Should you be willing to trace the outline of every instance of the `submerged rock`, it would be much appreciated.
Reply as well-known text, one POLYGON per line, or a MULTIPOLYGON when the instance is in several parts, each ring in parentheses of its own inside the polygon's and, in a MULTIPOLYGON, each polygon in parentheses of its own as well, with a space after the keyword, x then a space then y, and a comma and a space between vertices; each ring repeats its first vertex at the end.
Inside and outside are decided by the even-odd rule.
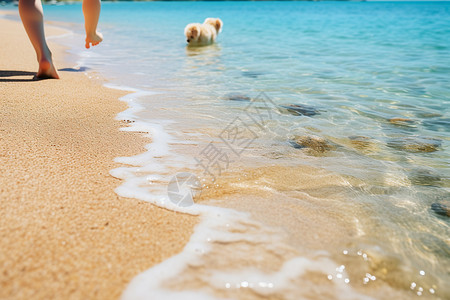
POLYGON ((405 126, 409 126, 414 124, 416 122, 410 119, 404 118, 396 117, 388 120, 391 124, 405 126))
POLYGON ((439 237, 435 235, 430 232, 422 232, 420 233, 416 232, 417 241, 415 244, 418 250, 424 253, 433 253, 439 259, 441 258, 447 260, 450 256, 450 246, 445 239, 446 238, 439 237))
POLYGON ((258 78, 256 77, 260 76, 264 74, 262 72, 252 71, 242 71, 242 75, 245 77, 254 78, 258 78))
POLYGON ((300 116, 313 116, 319 114, 319 111, 313 107, 304 105, 294 104, 289 104, 287 105, 280 105, 279 108, 281 112, 286 112, 293 115, 300 116))
POLYGON ((307 135, 309 136, 295 136, 293 140, 291 140, 291 144, 294 148, 307 150, 308 153, 313 155, 322 154, 324 153, 335 149, 336 148, 327 141, 327 140, 317 136, 311 135, 307 135))
POLYGON ((349 138, 351 145, 358 149, 363 150, 365 150, 372 147, 373 145, 373 143, 371 138, 366 136, 350 136, 347 138, 349 138))
POLYGON ((412 184, 416 185, 431 186, 436 186, 440 184, 441 178, 439 175, 432 171, 427 169, 419 168, 420 169, 415 169, 411 171, 411 172, 408 176, 412 184))
POLYGON ((450 205, 445 204, 441 203, 433 203, 431 206, 431 208, 436 214, 444 216, 450 217, 450 205))
POLYGON ((431 118, 442 117, 443 115, 439 113, 431 112, 425 112, 421 111, 423 112, 417 112, 416 115, 417 118, 431 118))
POLYGON ((400 138, 395 138, 388 141, 387 145, 392 148, 405 151, 412 152, 434 152, 440 150, 438 149, 441 145, 441 140, 436 139, 432 138, 422 137, 402 137, 400 138))
POLYGON ((243 94, 237 93, 229 93, 231 94, 227 94, 224 98, 226 100, 237 101, 246 102, 250 102, 251 100, 251 98, 243 94))
POLYGON ((429 119, 424 121, 423 124, 427 129, 434 131, 442 132, 446 132, 450 131, 450 118, 440 118, 436 119, 429 119))

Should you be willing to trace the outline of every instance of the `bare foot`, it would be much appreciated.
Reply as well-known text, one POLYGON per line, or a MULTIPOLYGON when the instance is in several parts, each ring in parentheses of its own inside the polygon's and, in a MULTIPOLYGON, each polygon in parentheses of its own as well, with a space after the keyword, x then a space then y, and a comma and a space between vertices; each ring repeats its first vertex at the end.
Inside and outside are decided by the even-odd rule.
POLYGON ((93 47, 94 46, 98 45, 99 43, 103 41, 103 37, 101 33, 97 32, 91 34, 87 34, 85 41, 86 42, 85 46, 88 50, 92 44, 93 47))
POLYGON ((56 69, 51 61, 44 59, 39 62, 39 69, 35 77, 37 79, 59 79, 59 76, 56 69))

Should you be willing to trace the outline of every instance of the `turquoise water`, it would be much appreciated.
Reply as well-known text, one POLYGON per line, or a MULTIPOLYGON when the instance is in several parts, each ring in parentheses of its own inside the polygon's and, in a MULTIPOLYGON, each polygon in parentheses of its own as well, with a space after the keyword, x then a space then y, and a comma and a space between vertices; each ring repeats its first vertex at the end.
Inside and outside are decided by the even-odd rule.
MULTIPOLYGON (((96 49, 92 60, 87 60, 88 67, 107 71, 110 76, 120 78, 120 84, 161 91, 169 91, 186 102, 195 101, 195 105, 227 110, 231 105, 220 100, 224 95, 234 92, 253 97, 263 90, 277 104, 304 104, 325 111, 318 118, 291 118, 285 121, 302 126, 317 127, 327 135, 338 138, 353 135, 367 135, 386 145, 391 138, 402 136, 423 136, 442 140, 442 150, 429 156, 420 154, 413 158, 440 170, 447 165, 449 156, 447 151, 449 126, 450 18, 450 4, 443 2, 397 3, 393 2, 371 3, 238 2, 158 3, 103 3, 101 26, 106 38, 101 48, 96 49), (184 26, 191 22, 201 22, 206 16, 220 16, 225 25, 217 45, 198 51, 186 49, 183 34, 184 26), (395 126, 386 121, 392 118, 405 118, 411 120, 395 126)), ((45 13, 52 20, 82 22, 79 5, 62 6, 46 6, 45 13)), ((390 150, 389 154, 400 160, 405 153, 390 150)))
MULTIPOLYGON (((442 2, 372 2, 368 3, 302 2, 147 2, 143 3, 103 3, 100 28, 105 37, 104 43, 90 52, 83 49, 81 5, 45 6, 46 19, 71 23, 75 35, 59 39, 71 45, 79 67, 101 73, 114 84, 159 93, 137 99, 142 109, 133 116, 133 121, 161 126, 181 143, 168 143, 185 158, 170 164, 167 153, 159 155, 167 161, 152 170, 148 164, 133 174, 143 192, 129 194, 144 198, 161 190, 146 181, 151 175, 165 188, 166 181, 179 170, 192 172, 203 179, 210 179, 195 162, 211 142, 226 150, 221 133, 239 116, 249 124, 256 139, 238 155, 230 155, 229 163, 213 184, 204 187, 202 202, 249 212, 254 219, 287 233, 290 246, 312 261, 311 254, 324 249, 333 261, 347 265, 350 284, 357 292, 378 298, 408 299, 417 296, 449 298, 450 262, 449 219, 431 210, 432 205, 450 205, 450 3, 442 2), (220 17, 225 25, 215 45, 197 49, 187 48, 183 30, 188 23, 201 22, 208 17, 220 17), (270 112, 270 120, 264 128, 258 128, 245 112, 249 102, 232 100, 258 98, 263 91, 269 106, 255 102, 260 111, 270 112), (294 143, 306 136, 328 142, 317 151, 294 143), (306 117, 284 109, 280 105, 303 105, 309 113, 306 117), (306 176, 323 176, 322 182, 301 181, 306 176), (321 173, 301 166, 317 167, 329 173, 321 173), (370 289, 373 273, 379 283, 370 289), (382 290, 390 296, 381 296, 376 291, 382 290)), ((277 299, 298 299, 299 292, 287 289, 278 294, 245 295, 250 299, 271 295, 277 299)), ((311 295, 326 295, 328 285, 312 280, 318 287, 311 295)), ((219 289, 208 294, 245 298, 219 289)), ((248 141, 253 134, 240 124, 248 141)), ((260 251, 252 247, 253 255, 260 251)))

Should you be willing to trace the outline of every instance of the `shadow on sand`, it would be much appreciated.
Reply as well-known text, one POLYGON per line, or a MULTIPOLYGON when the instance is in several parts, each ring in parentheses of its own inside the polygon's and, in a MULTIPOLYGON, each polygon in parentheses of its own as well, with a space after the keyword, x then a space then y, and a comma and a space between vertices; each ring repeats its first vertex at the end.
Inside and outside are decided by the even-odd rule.
POLYGON ((35 77, 34 77, 36 73, 34 72, 23 71, 5 70, 0 70, 0 82, 21 82, 36 81, 35 77), (5 78, 8 77, 14 77, 16 76, 33 76, 33 77, 28 79, 18 78, 5 78))

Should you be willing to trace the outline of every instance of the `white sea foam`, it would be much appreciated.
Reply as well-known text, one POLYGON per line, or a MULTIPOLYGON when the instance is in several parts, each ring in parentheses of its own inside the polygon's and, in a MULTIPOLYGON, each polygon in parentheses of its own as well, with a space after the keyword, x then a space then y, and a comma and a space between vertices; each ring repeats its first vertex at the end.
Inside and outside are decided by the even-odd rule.
POLYGON ((173 170, 179 169, 188 163, 189 159, 180 155, 170 151, 170 144, 175 143, 173 137, 166 131, 165 127, 173 121, 169 120, 155 120, 153 123, 141 121, 135 114, 144 108, 136 101, 140 97, 148 97, 158 93, 139 90, 130 87, 105 84, 106 87, 133 92, 119 99, 128 103, 129 108, 117 115, 117 119, 132 122, 129 127, 123 127, 121 131, 140 132, 151 139, 151 143, 145 146, 147 152, 130 157, 118 157, 114 161, 133 166, 116 168, 110 172, 113 176, 124 180, 123 184, 116 189, 116 193, 122 196, 140 199, 168 209, 194 214, 198 213, 203 210, 197 205, 187 208, 181 208, 170 201, 167 194, 167 185, 161 184, 165 182, 167 184, 174 175, 173 170), (136 173, 146 173, 146 176, 136 176, 136 173), (150 185, 155 181, 159 184, 150 185), (151 191, 147 186, 151 185, 151 191))
POLYGON ((249 221, 247 215, 230 210, 225 210, 210 207, 207 212, 202 214, 202 221, 196 228, 189 242, 181 253, 142 273, 133 279, 122 296, 122 300, 173 299, 230 299, 230 293, 249 293, 253 296, 248 299, 264 299, 271 296, 282 295, 284 299, 307 299, 309 292, 314 289, 314 281, 309 281, 306 273, 310 271, 322 273, 325 279, 328 273, 328 280, 333 280, 333 284, 329 288, 335 299, 372 299, 354 291, 349 285, 349 280, 343 266, 339 266, 329 258, 326 252, 318 252, 308 257, 296 256, 292 257, 293 252, 278 236, 278 232, 270 232, 256 223, 249 221), (254 266, 258 256, 266 256, 270 259, 269 252, 281 250, 280 258, 287 253, 287 257, 279 268, 271 272, 263 272, 254 266), (219 247, 230 247, 239 250, 238 245, 243 243, 250 248, 246 251, 231 253, 225 257, 212 254, 219 247), (219 268, 207 265, 210 258, 221 260, 230 265, 226 268, 219 268), (190 288, 187 282, 204 283, 204 287, 197 289, 190 288), (250 260, 250 265, 244 265, 239 262, 240 259, 250 260))
MULTIPOLYGON (((229 209, 197 204, 186 207, 176 206, 168 197, 167 184, 174 175, 176 170, 194 164, 190 159, 172 151, 172 145, 185 142, 175 139, 168 129, 172 121, 168 120, 154 120, 150 122, 141 120, 136 114, 143 109, 138 100, 141 97, 150 98, 154 93, 128 87, 106 84, 107 87, 133 92, 119 99, 128 103, 129 108, 117 116, 118 119, 130 121, 130 126, 121 130, 143 133, 151 139, 151 143, 146 146, 147 152, 130 157, 120 157, 115 160, 128 166, 113 169, 110 173, 115 177, 123 179, 123 183, 115 191, 121 196, 140 199, 171 210, 200 216, 200 221, 189 241, 181 253, 142 273, 134 278, 122 295, 123 300, 152 299, 222 299, 229 298, 228 292, 238 289, 243 292, 252 290, 257 299, 280 293, 288 299, 300 299, 303 291, 308 291, 307 285, 314 285, 305 278, 303 288, 292 283, 308 271, 322 272, 325 279, 338 266, 329 258, 327 253, 316 253, 309 257, 300 256, 297 251, 286 244, 282 233, 251 220, 248 214, 229 209), (281 265, 276 266, 269 272, 263 272, 254 266, 264 261, 280 261, 281 265), (204 282, 203 288, 191 288, 189 281, 204 282), (213 266, 211 259, 228 267, 213 266)), ((343 277, 333 283, 336 295, 346 295, 346 299, 351 298, 363 298, 352 290, 343 277)))
MULTIPOLYGON (((383 26, 378 26, 375 35, 371 26, 361 30, 365 38, 353 38, 352 26, 322 28, 321 35, 315 30, 305 31, 301 54, 295 41, 280 53, 278 45, 259 47, 261 34, 271 33, 251 24, 268 21, 259 10, 224 10, 236 32, 251 40, 242 49, 255 54, 243 56, 241 51, 236 51, 236 35, 223 35, 218 45, 201 52, 186 51, 173 21, 193 17, 205 8, 199 7, 187 10, 146 9, 130 11, 134 19, 122 18, 123 9, 105 10, 102 18, 119 30, 105 27, 105 43, 90 50, 84 49, 82 24, 71 27, 75 35, 55 36, 54 40, 67 42, 79 59, 74 70, 84 72, 90 66, 131 86, 167 88, 172 94, 162 106, 167 114, 137 98, 154 98, 154 93, 118 86, 113 87, 134 92, 122 98, 130 107, 117 117, 132 124, 124 130, 143 132, 152 139, 144 154, 116 160, 129 165, 110 171, 114 176, 125 179, 117 191, 120 195, 144 200, 166 208, 198 215, 201 221, 183 252, 136 277, 124 293, 123 299, 200 299, 239 298, 249 291, 257 298, 301 299, 309 286, 316 288, 316 293, 329 293, 331 298, 363 298, 351 289, 357 279, 376 280, 372 271, 349 282, 346 272, 352 265, 344 269, 334 262, 327 253, 299 253, 283 240, 283 233, 250 220, 248 215, 204 205, 177 207, 167 197, 167 183, 178 170, 190 168, 192 158, 181 156, 172 150, 181 144, 188 144, 210 133, 190 128, 181 135, 191 141, 176 139, 179 135, 171 131, 173 115, 185 116, 192 113, 190 120, 196 121, 206 116, 209 120, 205 127, 217 125, 213 121, 223 114, 222 122, 228 122, 226 116, 233 116, 238 103, 214 100, 232 91, 245 92, 250 96, 257 91, 265 91, 278 103, 308 104, 324 108, 322 115, 314 118, 280 116, 279 124, 266 145, 278 152, 281 143, 285 143, 287 134, 311 134, 334 138, 337 144, 348 145, 348 134, 357 134, 368 138, 367 150, 350 152, 342 148, 325 157, 303 157, 297 148, 290 154, 280 150, 287 157, 362 179, 364 183, 356 187, 373 192, 351 194, 361 197, 368 210, 350 208, 360 206, 348 196, 343 202, 327 199, 325 192, 316 195, 308 190, 291 188, 286 190, 294 195, 303 203, 301 211, 283 211, 283 194, 278 191, 279 184, 264 185, 247 182, 234 186, 248 190, 256 188, 274 196, 273 206, 264 215, 267 219, 286 218, 284 229, 298 228, 289 237, 303 241, 310 230, 318 239, 332 236, 318 233, 319 228, 333 232, 334 221, 312 224, 329 217, 344 220, 352 225, 353 242, 379 245, 385 253, 403 256, 402 263, 430 265, 419 278, 414 278, 414 292, 437 294, 447 285, 447 261, 440 256, 444 252, 447 226, 444 220, 427 218, 430 201, 439 197, 438 191, 429 199, 418 186, 414 190, 402 188, 411 184, 405 165, 445 165, 448 157, 443 150, 431 155, 396 153, 383 148, 387 140, 408 130, 442 139, 444 151, 448 135, 441 121, 445 121, 445 105, 441 102, 447 90, 442 77, 446 75, 446 52, 442 50, 442 33, 431 36, 430 43, 439 47, 407 47, 411 54, 420 57, 425 52, 428 59, 418 60, 412 73, 410 56, 383 55, 379 53, 397 53, 399 49, 389 43, 383 46, 378 37, 385 37, 383 26), (385 122, 392 114, 418 120, 421 126, 394 128, 385 122), (317 284, 307 278, 310 270, 321 273, 333 286, 317 284), (143 29, 154 28, 155 23, 168 29, 167 39, 160 39, 159 32, 143 29), (419 280, 434 276, 438 279, 428 279, 434 284, 426 288, 419 280), (334 38, 332 43, 322 43, 323 34, 334 38), (274 264, 270 270, 260 267, 269 261, 274 264), (435 113, 435 117, 419 117, 419 111, 425 114, 435 113), (323 53, 334 53, 324 62, 323 53), (348 50, 355 50, 353 60, 348 55, 348 50), (342 38, 336 38, 336 28, 342 33, 342 38), (143 120, 137 116, 145 114, 145 109, 149 114, 143 120), (132 51, 123 45, 133 45, 132 51), (182 101, 172 101, 179 95, 182 101), (165 115, 155 120, 154 115, 165 115), (242 25, 250 31, 241 31, 242 25)), ((317 28, 318 23, 310 18, 309 9, 303 10, 305 19, 295 14, 283 14, 294 26, 286 27, 286 18, 270 19, 269 31, 281 29, 285 37, 298 33, 298 28, 317 28)), ((388 271, 386 280, 377 275, 377 283, 381 288, 383 281, 395 284, 405 280, 409 272, 397 273, 397 264, 387 259, 388 271)), ((421 5, 419 9, 427 13, 410 22, 411 27, 398 26, 398 34, 417 31, 404 28, 416 28, 417 20, 427 20, 430 10, 421 5)), ((440 23, 447 18, 434 18, 439 22, 426 28, 446 28, 440 23)), ((361 252, 357 259, 367 265, 367 254, 361 252)), ((379 13, 374 23, 386 23, 386 19, 379 13)), ((346 21, 348 12, 344 10, 336 16, 346 21)), ((402 7, 396 13, 408 15, 411 11, 402 7)), ((70 5, 63 9, 75 9, 77 17, 81 8, 70 5)), ((368 17, 365 13, 353 20, 364 20, 368 17)), ((349 247, 344 254, 350 260, 351 251, 349 247)), ((256 155, 262 159, 267 153, 262 151, 256 155)), ((334 244, 323 246, 332 252, 334 244)), ((384 256, 380 254, 377 261, 382 263, 384 256)), ((148 7, 165 4, 147 3, 148 7)), ((68 14, 63 17, 78 22, 68 14)), ((352 190, 349 183, 343 191, 352 190)), ((286 3, 289 7, 303 4, 286 3)), ((235 205, 243 199, 233 199, 235 205)), ((341 227, 336 221, 336 233, 341 227)))

